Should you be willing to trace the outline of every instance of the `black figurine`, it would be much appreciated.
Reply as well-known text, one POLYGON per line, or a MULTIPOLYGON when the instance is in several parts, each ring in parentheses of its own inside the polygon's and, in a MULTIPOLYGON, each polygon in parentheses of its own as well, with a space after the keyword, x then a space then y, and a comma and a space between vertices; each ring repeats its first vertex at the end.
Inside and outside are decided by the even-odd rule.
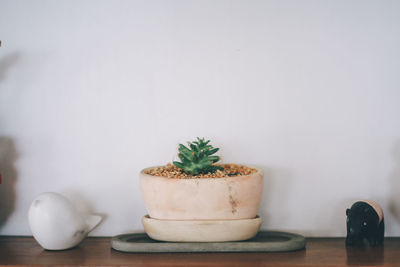
POLYGON ((347 232, 346 245, 351 246, 362 244, 364 237, 368 241, 371 247, 382 244, 384 239, 384 232, 385 228, 384 223, 384 218, 382 210, 379 205, 375 202, 371 201, 358 201, 351 206, 351 208, 346 210, 347 220, 347 232))

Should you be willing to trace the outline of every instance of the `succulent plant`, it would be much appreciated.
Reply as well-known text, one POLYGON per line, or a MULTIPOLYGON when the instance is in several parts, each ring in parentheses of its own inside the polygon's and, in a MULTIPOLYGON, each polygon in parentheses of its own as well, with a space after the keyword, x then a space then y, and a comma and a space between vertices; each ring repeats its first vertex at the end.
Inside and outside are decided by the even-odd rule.
POLYGON ((209 145, 210 140, 206 141, 202 138, 197 137, 197 141, 188 142, 188 148, 184 145, 180 144, 178 150, 179 150, 178 157, 180 158, 181 162, 174 161, 173 164, 179 168, 183 169, 187 173, 193 175, 203 174, 208 173, 213 173, 218 170, 222 170, 222 167, 213 165, 215 163, 221 158, 218 156, 214 155, 220 148, 215 148, 209 145))

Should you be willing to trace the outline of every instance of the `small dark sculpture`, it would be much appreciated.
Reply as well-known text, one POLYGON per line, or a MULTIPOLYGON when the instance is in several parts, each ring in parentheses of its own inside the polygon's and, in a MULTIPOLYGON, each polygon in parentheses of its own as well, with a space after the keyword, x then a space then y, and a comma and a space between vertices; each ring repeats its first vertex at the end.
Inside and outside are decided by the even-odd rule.
POLYGON ((367 239, 371 247, 382 244, 384 239, 384 218, 382 210, 378 204, 372 201, 358 201, 351 206, 351 208, 346 210, 347 220, 347 232, 346 245, 353 246, 362 244, 364 239, 367 239))

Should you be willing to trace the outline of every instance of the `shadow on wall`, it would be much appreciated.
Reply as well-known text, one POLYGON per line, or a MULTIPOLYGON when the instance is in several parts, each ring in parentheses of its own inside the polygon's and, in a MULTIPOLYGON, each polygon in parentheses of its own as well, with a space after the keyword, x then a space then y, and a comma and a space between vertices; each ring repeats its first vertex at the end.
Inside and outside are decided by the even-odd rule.
POLYGON ((0 230, 4 224, 7 220, 10 214, 14 211, 15 201, 15 184, 17 180, 17 172, 14 165, 17 159, 18 155, 16 150, 14 141, 8 137, 0 136, 0 173, 2 177, 0 188, 0 230))
POLYGON ((262 199, 259 212, 261 217, 263 221, 262 229, 269 229, 271 223, 281 222, 285 222, 289 219, 285 212, 277 213, 273 214, 272 212, 276 211, 278 206, 280 211, 284 211, 288 209, 288 192, 290 192, 291 183, 292 175, 289 170, 285 169, 271 168, 264 166, 258 166, 264 170, 264 187, 262 199))
POLYGON ((14 53, 9 53, 9 54, 5 56, 0 58, 0 82, 4 81, 6 77, 6 73, 9 68, 14 65, 15 65, 19 58, 19 53, 17 52, 12 52, 14 53))
POLYGON ((393 153, 392 154, 395 166, 393 171, 389 180, 390 182, 391 193, 389 201, 389 210, 393 215, 393 216, 400 224, 400 193, 399 195, 400 189, 400 141, 397 141, 394 147, 393 153))
MULTIPOLYGON (((1 177, 0 192, 0 230, 4 224, 7 220, 10 215, 14 211, 15 201, 15 184, 17 180, 17 172, 14 166, 18 156, 13 139, 9 137, 4 136, 0 136, 0 173, 1 177)), ((7 71, 14 65, 15 65, 19 58, 19 52, 14 52, 0 58, 0 83, 4 81, 6 78, 7 71)))

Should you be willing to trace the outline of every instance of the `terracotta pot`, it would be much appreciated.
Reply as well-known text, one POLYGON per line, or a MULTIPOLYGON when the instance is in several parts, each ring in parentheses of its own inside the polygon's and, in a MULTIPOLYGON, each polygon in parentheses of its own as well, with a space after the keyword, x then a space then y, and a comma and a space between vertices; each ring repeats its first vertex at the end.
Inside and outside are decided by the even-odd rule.
POLYGON ((141 190, 148 213, 151 218, 163 220, 221 220, 244 219, 251 219, 256 217, 261 200, 263 187, 263 170, 256 168, 257 172, 249 175, 241 176, 234 176, 223 178, 204 178, 182 179, 163 177, 146 174, 145 171, 154 167, 140 171, 141 190))

